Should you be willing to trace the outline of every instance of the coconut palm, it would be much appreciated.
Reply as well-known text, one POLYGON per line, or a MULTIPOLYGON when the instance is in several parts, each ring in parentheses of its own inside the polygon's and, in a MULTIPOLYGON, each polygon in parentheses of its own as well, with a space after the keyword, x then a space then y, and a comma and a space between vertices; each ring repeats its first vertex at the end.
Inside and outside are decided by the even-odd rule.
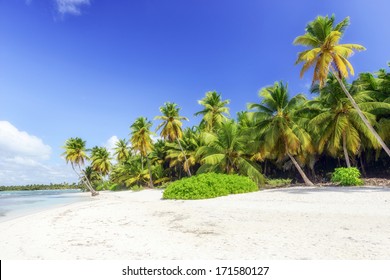
POLYGON ((200 126, 205 128, 206 131, 211 132, 218 128, 224 121, 228 120, 229 112, 229 108, 225 106, 231 102, 228 100, 222 100, 221 95, 214 91, 211 91, 206 93, 205 97, 197 102, 205 108, 203 110, 196 113, 195 112, 195 116, 202 115, 203 117, 200 126))
POLYGON ((122 163, 115 166, 114 167, 110 175, 110 179, 114 182, 118 184, 128 186, 126 187, 131 187, 135 185, 142 185, 147 184, 150 180, 150 174, 147 169, 144 169, 141 164, 140 157, 138 154, 138 156, 130 157, 127 161, 122 163))
POLYGON ((80 138, 76 137, 77 138, 70 138, 65 142, 65 146, 62 148, 66 151, 61 155, 65 156, 66 162, 71 164, 72 168, 81 180, 91 192, 92 196, 100 194, 94 190, 91 183, 88 179, 83 172, 81 168, 84 165, 85 161, 89 159, 86 152, 86 142, 80 138))
POLYGON ((197 164, 196 156, 195 155, 198 148, 202 145, 201 134, 194 129, 190 128, 186 128, 183 133, 183 137, 180 141, 180 147, 177 142, 168 143, 166 144, 167 152, 166 159, 168 159, 170 168, 179 166, 183 168, 185 172, 189 173, 191 169, 197 164))
POLYGON ((390 103, 390 73, 386 73, 384 69, 380 69, 376 74, 376 76, 371 73, 360 73, 358 79, 353 82, 352 91, 357 92, 363 92, 373 97, 376 101, 390 103))
POLYGON ((249 177, 259 185, 264 184, 264 178, 255 162, 251 161, 247 155, 247 138, 243 135, 239 133, 238 125, 233 121, 229 121, 222 123, 217 133, 212 133, 206 132, 203 134, 205 145, 199 148, 196 154, 200 159, 202 166, 199 168, 198 173, 213 171, 211 172, 220 172, 230 174, 239 173, 249 177))
POLYGON ((88 166, 82 171, 83 177, 81 181, 82 183, 84 179, 85 180, 88 180, 93 185, 97 182, 101 180, 101 175, 97 172, 90 166, 88 166))
POLYGON ((166 141, 161 139, 159 139, 154 143, 154 147, 153 150, 150 155, 152 163, 156 163, 160 165, 164 165, 166 161, 167 152, 166 141))
POLYGON ((92 162, 92 168, 96 171, 100 173, 103 177, 109 174, 110 171, 112 167, 111 158, 111 156, 107 149, 108 148, 95 146, 91 150, 91 156, 90 158, 92 162))
MULTIPOLYGON (((351 167, 349 156, 358 154, 364 143, 376 149, 381 148, 373 135, 363 123, 356 110, 351 104, 348 98, 346 98, 337 80, 332 76, 330 76, 325 87, 321 88, 317 86, 313 87, 312 92, 320 93, 319 97, 306 103, 308 110, 315 114, 311 116, 309 124, 313 135, 317 135, 318 151, 321 154, 325 149, 332 157, 337 157, 340 152, 343 151, 347 167, 351 167)), ((381 102, 374 102, 370 96, 363 92, 357 92, 352 95, 366 117, 371 123, 375 123, 375 115, 370 112, 381 109, 385 109, 381 102)), ((346 89, 351 87, 347 84, 345 84, 346 89)))
MULTIPOLYGON (((162 128, 160 136, 164 139, 171 142, 176 140, 184 156, 186 166, 188 166, 187 158, 183 149, 181 145, 180 140, 183 134, 182 131, 182 120, 188 120, 187 118, 179 115, 180 108, 174 103, 166 102, 163 107, 160 107, 160 111, 162 114, 162 116, 156 116, 155 119, 162 120, 162 123, 157 127, 156 132, 162 128)), ((189 168, 187 168, 187 172, 189 176, 191 176, 191 172, 189 168)))
POLYGON ((354 75, 354 70, 348 59, 356 50, 361 51, 366 49, 362 46, 357 44, 338 44, 346 28, 349 24, 349 16, 335 26, 335 16, 328 17, 318 16, 315 20, 309 23, 306 28, 306 34, 296 37, 293 43, 296 45, 302 45, 309 48, 309 49, 299 53, 296 63, 304 63, 300 74, 301 78, 308 69, 314 66, 314 70, 313 83, 319 82, 320 88, 324 86, 329 73, 331 72, 338 81, 341 87, 362 120, 380 144, 390 158, 390 150, 372 126, 369 121, 364 115, 347 89, 342 81, 343 78, 347 78, 349 74, 354 75))
POLYGON ((126 139, 120 139, 116 142, 115 146, 115 150, 114 155, 119 163, 122 163, 126 161, 130 156, 130 149, 128 145, 128 143, 126 139))
POLYGON ((281 162, 286 156, 290 159, 302 177, 306 185, 313 185, 313 183, 309 180, 297 161, 294 157, 304 153, 312 153, 313 149, 310 136, 297 121, 294 115, 295 110, 307 100, 302 94, 289 99, 287 86, 280 82, 270 87, 265 88, 260 91, 259 95, 262 99, 262 103, 252 103, 248 104, 248 109, 255 110, 255 115, 258 121, 257 126, 258 139, 262 142, 270 156, 281 162))
POLYGON ((368 95, 374 99, 377 103, 378 108, 375 112, 377 116, 377 125, 374 127, 377 129, 378 133, 385 142, 390 143, 390 87, 390 73, 387 73, 383 68, 374 74, 370 73, 361 73, 358 79, 353 82, 351 92, 354 93, 364 94, 368 95), (383 107, 386 107, 385 111, 383 107))
POLYGON ((152 175, 151 166, 149 158, 149 154, 153 149, 153 145, 151 137, 152 133, 151 133, 150 129, 153 123, 146 118, 140 117, 135 120, 135 122, 130 126, 131 132, 131 137, 130 141, 132 145, 133 149, 139 153, 141 157, 141 163, 143 158, 146 158, 148 166, 149 174, 150 187, 154 187, 153 182, 152 175))

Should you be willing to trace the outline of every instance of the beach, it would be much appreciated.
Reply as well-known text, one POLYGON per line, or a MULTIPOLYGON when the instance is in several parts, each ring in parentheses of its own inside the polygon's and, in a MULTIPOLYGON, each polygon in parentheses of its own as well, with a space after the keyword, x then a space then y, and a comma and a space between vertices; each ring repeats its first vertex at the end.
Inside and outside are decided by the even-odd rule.
POLYGON ((112 192, 102 192, 99 196, 87 201, 79 202, 29 215, 0 223, 0 238, 1 242, 0 259, 13 260, 169 260, 229 260, 233 259, 248 260, 252 259, 299 260, 305 259, 324 260, 364 260, 390 259, 390 188, 296 187, 291 188, 274 189, 206 200, 186 201, 161 200, 162 190, 155 190, 112 192))

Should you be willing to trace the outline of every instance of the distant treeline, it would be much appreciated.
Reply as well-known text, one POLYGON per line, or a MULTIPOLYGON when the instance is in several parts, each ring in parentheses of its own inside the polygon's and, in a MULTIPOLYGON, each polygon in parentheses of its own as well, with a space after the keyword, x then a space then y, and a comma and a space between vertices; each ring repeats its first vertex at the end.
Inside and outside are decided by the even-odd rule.
POLYGON ((36 184, 20 186, 0 186, 0 191, 22 191, 41 190, 45 190, 64 189, 82 189, 82 187, 78 184, 74 183, 70 184, 66 183, 63 183, 59 184, 50 184, 46 185, 42 184, 36 184))

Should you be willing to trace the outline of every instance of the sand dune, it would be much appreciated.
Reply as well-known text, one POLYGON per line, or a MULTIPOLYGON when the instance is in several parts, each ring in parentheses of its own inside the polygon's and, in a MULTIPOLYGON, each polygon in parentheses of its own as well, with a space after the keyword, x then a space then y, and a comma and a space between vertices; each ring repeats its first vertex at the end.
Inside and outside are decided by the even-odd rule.
POLYGON ((213 259, 390 259, 390 188, 318 188, 296 187, 284 189, 269 190, 208 200, 192 201, 173 201, 161 200, 161 190, 149 190, 138 192, 103 193, 92 201, 82 202, 0 223, 0 259, 43 259, 47 260, 80 259, 114 260, 135 259, 172 259, 176 260, 213 259))

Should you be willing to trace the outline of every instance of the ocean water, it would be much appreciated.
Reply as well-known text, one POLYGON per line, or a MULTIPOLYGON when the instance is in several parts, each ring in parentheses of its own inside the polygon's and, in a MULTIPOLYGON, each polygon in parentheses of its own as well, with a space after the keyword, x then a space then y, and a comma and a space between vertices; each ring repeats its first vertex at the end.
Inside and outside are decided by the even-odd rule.
POLYGON ((37 190, 35 191, 0 191, 0 222, 1 222, 19 217, 45 210, 77 202, 91 200, 90 196, 83 193, 79 190, 37 190))

